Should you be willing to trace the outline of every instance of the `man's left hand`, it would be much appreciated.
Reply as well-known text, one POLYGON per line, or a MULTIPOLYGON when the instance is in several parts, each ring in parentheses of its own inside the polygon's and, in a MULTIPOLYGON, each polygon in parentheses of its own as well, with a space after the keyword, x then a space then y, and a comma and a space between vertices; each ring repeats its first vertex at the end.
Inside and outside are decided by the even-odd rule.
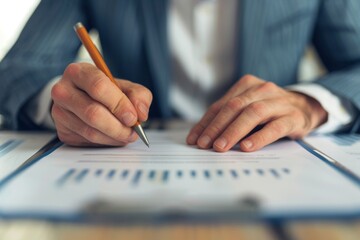
POLYGON ((221 152, 227 151, 240 141, 240 149, 246 152, 255 151, 283 137, 289 137, 292 139, 297 139, 306 135, 315 128, 327 121, 327 113, 323 108, 318 101, 306 95, 296 92, 288 91, 271 82, 267 82, 251 75, 246 75, 239 80, 225 95, 211 106, 202 118, 191 130, 187 138, 187 143, 191 145, 196 145, 200 148, 205 149, 212 148, 216 151, 221 152), (263 126, 260 130, 250 133, 256 126, 263 126))

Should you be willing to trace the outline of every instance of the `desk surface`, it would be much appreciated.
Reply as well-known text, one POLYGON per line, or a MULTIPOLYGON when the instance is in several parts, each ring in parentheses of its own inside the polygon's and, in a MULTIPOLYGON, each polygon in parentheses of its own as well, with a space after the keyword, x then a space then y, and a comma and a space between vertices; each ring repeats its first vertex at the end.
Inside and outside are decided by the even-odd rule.
POLYGON ((124 239, 128 240, 147 239, 154 239, 158 240, 167 239, 238 239, 270 240, 275 239, 317 240, 321 239, 334 240, 355 240, 359 239, 360 233, 360 220, 353 220, 351 221, 292 221, 277 225, 272 225, 264 223, 248 223, 244 222, 240 223, 222 224, 176 224, 154 225, 133 225, 129 226, 117 225, 107 225, 103 224, 93 225, 28 221, 4 221, 0 222, 0 239, 13 240, 29 240, 33 239, 40 240, 57 240, 74 239, 78 240, 107 239, 124 239))

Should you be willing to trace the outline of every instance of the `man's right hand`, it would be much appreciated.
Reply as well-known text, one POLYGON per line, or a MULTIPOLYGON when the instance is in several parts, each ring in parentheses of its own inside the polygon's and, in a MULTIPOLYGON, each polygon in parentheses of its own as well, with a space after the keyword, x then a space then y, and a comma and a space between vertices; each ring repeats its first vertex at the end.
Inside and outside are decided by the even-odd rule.
POLYGON ((147 88, 129 81, 116 79, 119 87, 115 86, 106 75, 93 65, 86 63, 73 63, 68 66, 59 82, 53 87, 51 92, 53 103, 51 112, 57 131, 58 136, 60 140, 67 144, 75 146, 123 146, 136 140, 138 136, 131 128, 138 121, 147 121, 149 109, 152 101, 152 94, 147 88))

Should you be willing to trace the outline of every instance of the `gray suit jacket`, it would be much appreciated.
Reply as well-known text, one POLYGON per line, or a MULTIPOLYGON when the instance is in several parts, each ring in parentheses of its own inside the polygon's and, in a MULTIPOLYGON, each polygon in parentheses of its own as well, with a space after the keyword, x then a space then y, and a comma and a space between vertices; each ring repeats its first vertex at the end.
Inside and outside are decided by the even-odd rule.
MULTIPOLYGON (((43 0, 27 24, 17 42, 0 64, 0 112, 5 118, 7 127, 13 129, 23 129, 36 128, 21 110, 32 97, 37 94, 46 83, 55 76, 61 74, 69 63, 73 61, 80 44, 73 30, 73 25, 80 20, 89 28, 95 28, 99 31, 105 60, 116 77, 123 78, 142 84, 151 89, 154 99, 150 112, 151 117, 171 117, 168 95, 171 77, 166 27, 168 0, 43 0)), ((299 62, 307 45, 313 43, 329 73, 316 82, 339 96, 349 99, 360 110, 360 0, 241 0, 239 6, 237 57, 237 72, 233 77, 234 82, 245 74, 253 74, 282 86, 296 83, 299 62)))

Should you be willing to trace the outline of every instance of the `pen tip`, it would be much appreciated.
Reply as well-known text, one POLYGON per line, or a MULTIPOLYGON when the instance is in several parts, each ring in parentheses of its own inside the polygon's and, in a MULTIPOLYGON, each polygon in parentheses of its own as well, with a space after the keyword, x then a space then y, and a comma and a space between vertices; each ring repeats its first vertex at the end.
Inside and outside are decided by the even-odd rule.
POLYGON ((145 144, 148 148, 150 148, 150 144, 145 134, 144 135, 142 139, 145 144))
POLYGON ((142 128, 140 124, 136 124, 133 128, 138 135, 148 148, 150 147, 150 145, 146 135, 142 128))

